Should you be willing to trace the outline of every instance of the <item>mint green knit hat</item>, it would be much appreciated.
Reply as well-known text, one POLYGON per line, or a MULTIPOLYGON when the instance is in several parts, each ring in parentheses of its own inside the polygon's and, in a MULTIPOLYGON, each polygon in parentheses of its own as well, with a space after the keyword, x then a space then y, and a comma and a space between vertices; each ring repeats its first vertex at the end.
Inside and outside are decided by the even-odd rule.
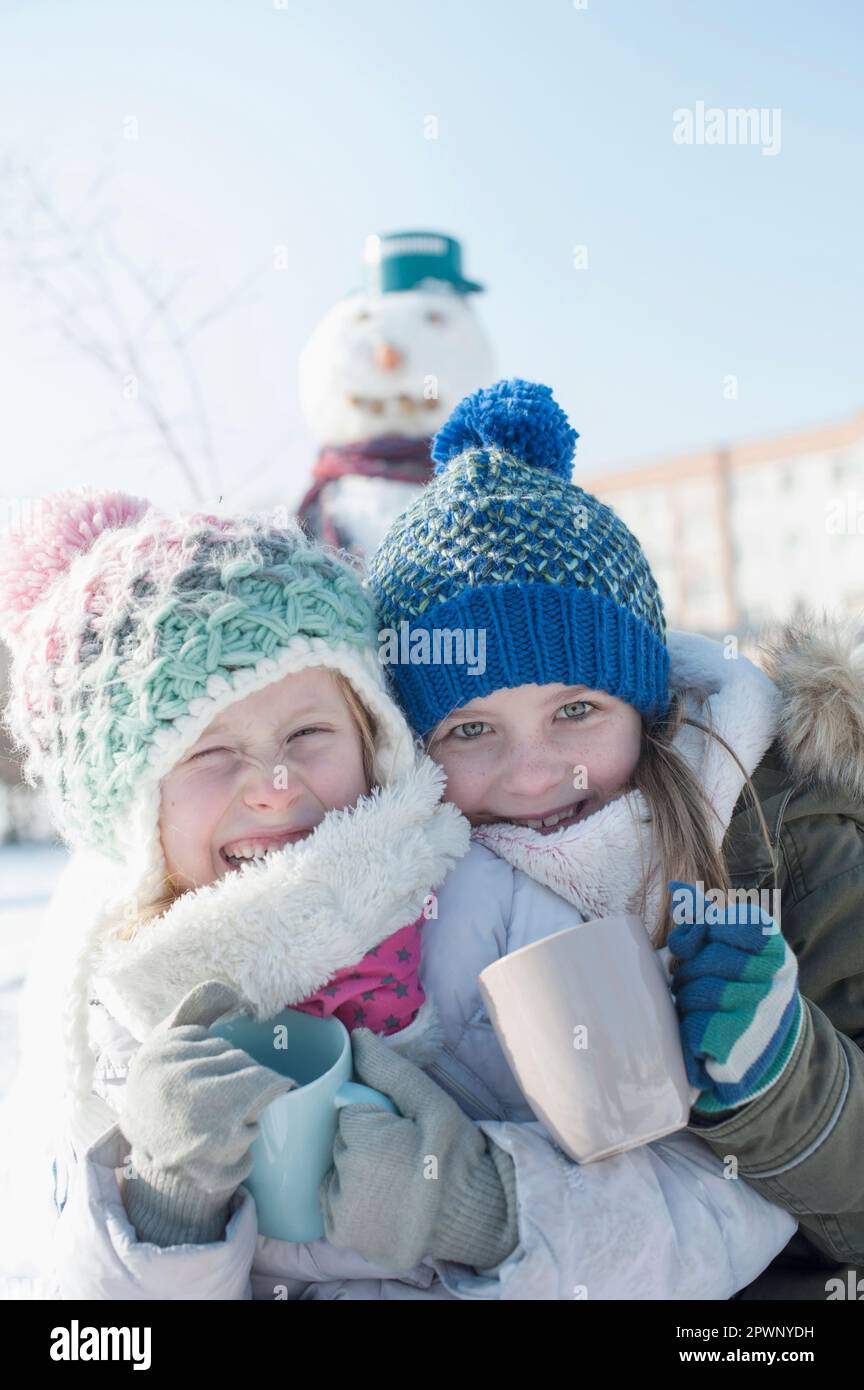
POLYGON ((388 694, 376 650, 376 620, 357 573, 340 556, 310 543, 295 522, 279 528, 264 513, 233 520, 202 513, 171 518, 154 510, 147 501, 120 493, 80 489, 43 498, 30 525, 13 529, 0 556, 0 634, 12 650, 11 696, 5 711, 6 726, 25 756, 24 773, 31 786, 43 780, 57 829, 71 847, 92 847, 158 881, 165 869, 158 833, 160 781, 225 706, 309 665, 325 665, 344 673, 377 724, 376 780, 386 784, 413 759, 413 738, 388 694))

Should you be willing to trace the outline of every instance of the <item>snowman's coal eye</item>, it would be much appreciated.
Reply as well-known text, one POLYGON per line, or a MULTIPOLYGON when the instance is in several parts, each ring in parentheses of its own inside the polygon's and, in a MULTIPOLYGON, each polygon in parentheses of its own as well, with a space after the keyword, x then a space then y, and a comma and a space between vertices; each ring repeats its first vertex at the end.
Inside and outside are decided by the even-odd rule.
POLYGON ((426 312, 425 317, 427 321, 431 323, 442 324, 447 321, 444 315, 437 311, 431 310, 426 312))

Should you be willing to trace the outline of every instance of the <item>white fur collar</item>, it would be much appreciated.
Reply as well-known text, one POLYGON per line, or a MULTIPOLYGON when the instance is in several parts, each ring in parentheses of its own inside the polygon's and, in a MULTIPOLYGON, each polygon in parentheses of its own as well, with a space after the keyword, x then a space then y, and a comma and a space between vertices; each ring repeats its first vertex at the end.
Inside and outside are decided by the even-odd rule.
POLYGON ((852 615, 817 618, 812 613, 781 624, 760 640, 760 659, 780 691, 783 702, 778 735, 786 763, 795 777, 803 779, 832 797, 848 798, 860 803, 864 798, 864 646, 861 617, 852 615))
MULTIPOLYGON (((663 889, 656 872, 651 872, 645 906, 642 902, 643 874, 649 863, 651 840, 647 803, 640 792, 634 791, 607 804, 583 822, 549 835, 507 823, 475 829, 473 837, 535 880, 545 884, 591 919, 619 912, 641 912, 647 922, 655 921, 663 889)), ((693 691, 688 703, 691 716, 708 723, 729 742, 749 775, 753 772, 777 733, 780 693, 768 676, 743 655, 727 656, 727 647, 702 635, 673 630, 668 633, 671 688, 693 691)), ((674 744, 695 770, 718 816, 713 824, 715 843, 720 846, 745 780, 739 768, 721 746, 691 726, 681 728, 674 744)))
MULTIPOLYGON (((453 865, 469 848, 470 827, 454 806, 440 802, 445 780, 442 770, 423 754, 409 772, 345 810, 329 812, 307 839, 178 899, 163 916, 143 926, 132 940, 107 940, 95 964, 93 979, 98 996, 119 1022, 141 1040, 196 983, 212 977, 233 984, 248 1002, 256 1018, 264 1019, 318 991, 337 970, 356 963, 369 949, 420 915, 427 895, 442 883, 453 865)), ((411 1025, 384 1040, 419 1061, 438 1050, 442 1029, 429 996, 411 1025)))

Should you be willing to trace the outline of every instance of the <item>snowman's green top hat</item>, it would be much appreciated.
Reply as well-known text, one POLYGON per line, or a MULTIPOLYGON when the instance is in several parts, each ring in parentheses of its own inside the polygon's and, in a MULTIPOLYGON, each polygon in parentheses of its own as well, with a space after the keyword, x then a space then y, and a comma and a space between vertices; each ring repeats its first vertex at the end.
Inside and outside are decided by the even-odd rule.
POLYGON ((483 285, 463 277, 461 266, 461 244, 455 239, 437 232, 411 230, 370 236, 366 240, 364 256, 371 289, 383 293, 412 290, 426 280, 444 282, 459 294, 483 291, 483 285))

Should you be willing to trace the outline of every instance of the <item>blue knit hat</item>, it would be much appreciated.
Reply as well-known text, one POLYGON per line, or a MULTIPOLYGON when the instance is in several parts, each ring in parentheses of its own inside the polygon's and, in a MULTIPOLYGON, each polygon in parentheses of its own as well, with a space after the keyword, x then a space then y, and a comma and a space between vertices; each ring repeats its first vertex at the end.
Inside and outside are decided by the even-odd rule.
POLYGON ((640 544, 612 509, 570 482, 576 435, 547 386, 514 378, 466 396, 436 436, 432 452, 436 474, 419 499, 397 519, 370 560, 367 581, 378 605, 380 659, 388 664, 397 696, 414 731, 425 736, 452 710, 493 691, 535 683, 583 684, 625 700, 650 718, 666 712, 669 696, 665 617, 658 588, 640 544))

